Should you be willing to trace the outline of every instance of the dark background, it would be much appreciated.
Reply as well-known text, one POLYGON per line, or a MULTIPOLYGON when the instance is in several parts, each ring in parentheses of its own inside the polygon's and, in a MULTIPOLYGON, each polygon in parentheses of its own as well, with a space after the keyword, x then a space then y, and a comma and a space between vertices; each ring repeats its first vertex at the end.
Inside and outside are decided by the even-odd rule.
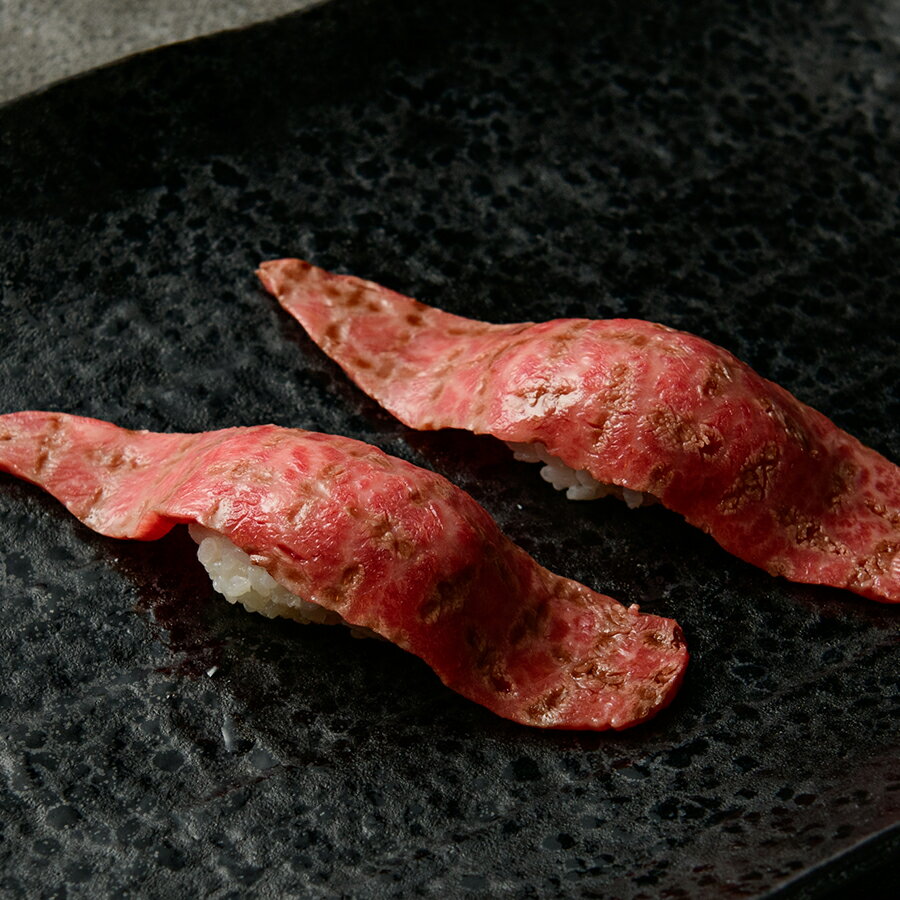
POLYGON ((785 885, 783 897, 829 897, 894 866, 898 857, 898 651, 896 611, 841 591, 789 584, 737 561, 664 509, 631 511, 612 501, 570 505, 496 442, 458 433, 410 433, 360 393, 255 283, 258 261, 288 254, 375 280, 451 311, 497 322, 569 316, 636 316, 687 329, 723 345, 888 457, 898 458, 898 17, 893 3, 632 3, 381 2, 338 0, 307 14, 135 58, 0 108, 0 412, 36 407, 92 415, 130 427, 192 431, 267 421, 354 436, 449 476, 485 505, 508 534, 551 569, 682 623, 694 658, 677 702, 651 723, 623 734, 554 734, 515 726, 448 692, 421 662, 390 646, 248 615, 215 598, 182 529, 154 544, 119 543, 94 535, 38 490, 0 475, 0 760, 3 770, 0 893, 17 896, 408 896, 759 897, 785 885))

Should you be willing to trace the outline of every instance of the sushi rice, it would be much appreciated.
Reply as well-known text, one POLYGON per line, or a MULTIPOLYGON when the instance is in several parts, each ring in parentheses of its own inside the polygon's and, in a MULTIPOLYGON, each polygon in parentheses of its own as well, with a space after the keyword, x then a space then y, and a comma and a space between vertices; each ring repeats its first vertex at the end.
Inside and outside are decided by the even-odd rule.
POLYGON ((559 491, 565 490, 568 500, 593 500, 612 495, 623 501, 632 509, 657 502, 653 495, 632 490, 626 487, 598 482, 587 471, 572 469, 555 456, 549 453, 543 443, 517 443, 507 442, 507 446, 512 450, 516 460, 531 463, 543 463, 540 473, 541 477, 559 491))
MULTIPOLYGON (((260 613, 268 618, 281 617, 290 619, 301 624, 348 624, 338 613, 302 599, 279 584, 265 569, 252 563, 251 558, 223 535, 197 524, 190 524, 189 533, 198 546, 198 558, 210 577, 214 589, 230 603, 240 603, 247 611, 260 613)), ((352 636, 361 638, 380 637, 367 628, 349 625, 352 636)))

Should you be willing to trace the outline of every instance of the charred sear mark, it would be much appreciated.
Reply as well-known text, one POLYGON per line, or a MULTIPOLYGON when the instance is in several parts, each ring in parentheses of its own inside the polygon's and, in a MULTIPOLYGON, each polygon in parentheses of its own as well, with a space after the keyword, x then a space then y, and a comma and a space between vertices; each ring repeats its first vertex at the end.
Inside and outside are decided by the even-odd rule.
POLYGON ((572 393, 578 389, 574 385, 564 384, 554 384, 547 381, 543 381, 538 384, 523 389, 517 392, 518 396, 525 401, 529 407, 539 407, 543 410, 552 411, 556 406, 560 398, 572 393))
POLYGON ((527 715, 535 720, 542 720, 549 716, 562 705, 568 694, 567 690, 563 687, 557 687, 549 692, 537 702, 528 707, 526 711, 527 715))
MULTIPOLYGON (((285 442, 285 434, 280 430, 271 430, 259 443, 260 447, 266 449, 271 449, 279 446, 285 442)), ((313 439, 317 439, 314 435, 313 439)))
POLYGON ((656 684, 663 685, 668 684, 676 674, 678 671, 678 666, 674 665, 669 666, 663 666, 654 675, 653 679, 656 684))
POLYGON ((838 509, 846 497, 852 493, 858 472, 857 467, 848 460, 842 460, 835 467, 830 476, 826 501, 829 509, 834 511, 838 509))
POLYGON ((681 416, 668 407, 659 407, 646 415, 646 422, 662 444, 676 451, 697 453, 704 457, 711 457, 722 447, 722 439, 717 430, 703 423, 692 421, 681 416))
POLYGON ((330 346, 339 341, 340 337, 340 326, 336 323, 331 323, 325 330, 322 336, 323 343, 327 344, 330 346))
POLYGON ((610 630, 597 633, 594 639, 594 646, 600 655, 611 652, 614 648, 611 645, 619 643, 624 632, 619 630, 610 630))
POLYGON ((405 490, 405 499, 408 504, 418 506, 424 506, 429 502, 429 498, 424 495, 423 494, 419 487, 411 483, 407 483, 405 490))
MULTIPOLYGON (((494 344, 477 355, 472 361, 483 371, 492 372, 497 368, 500 359, 506 356, 512 355, 522 342, 521 341, 508 343, 492 342, 494 344)), ((464 348, 461 346, 447 358, 452 363, 463 352, 464 348)), ((447 367, 447 375, 453 370, 453 365, 447 367)))
POLYGON ((527 351, 532 348, 534 339, 532 335, 527 333, 528 327, 516 327, 504 331, 500 334, 495 333, 490 336, 494 339, 484 344, 484 349, 473 358, 472 362, 477 364, 479 368, 488 371, 492 371, 502 359, 515 358, 521 349, 527 351))
POLYGON ((630 366, 623 362, 617 362, 610 369, 604 382, 598 389, 598 395, 602 398, 606 406, 610 409, 617 412, 623 412, 632 407, 633 401, 630 380, 630 366))
POLYGON ((779 556, 780 557, 774 557, 767 562, 764 567, 767 572, 774 576, 781 576, 790 578, 793 570, 793 566, 789 560, 779 556))
POLYGON ((875 546, 871 555, 857 561, 857 568, 852 575, 848 587, 863 587, 882 576, 891 574, 895 563, 895 559, 900 551, 900 542, 892 540, 885 540, 880 542, 875 546))
POLYGON ((866 507, 876 516, 883 519, 890 524, 894 526, 900 526, 900 510, 889 510, 885 505, 874 500, 870 497, 866 497, 865 502, 866 507))
POLYGON ((548 617, 549 611, 546 601, 523 609, 511 627, 507 637, 511 646, 515 647, 539 637, 543 633, 548 617))
POLYGON ((118 448, 110 452, 103 448, 99 448, 95 451, 97 462, 110 472, 115 472, 125 467, 132 469, 137 468, 137 463, 134 458, 127 454, 122 449, 118 448))
POLYGON ((378 367, 375 372, 376 378, 382 380, 388 380, 394 371, 396 363, 396 358, 388 356, 384 356, 380 359, 378 367))
POLYGON ((563 330, 554 332, 549 338, 549 345, 544 356, 547 361, 554 362, 561 360, 566 357, 573 345, 592 324, 588 321, 575 321, 563 330))
POLYGON ((290 523, 296 530, 303 526, 307 518, 315 509, 316 503, 307 487, 296 489, 290 501, 282 505, 279 510, 279 517, 286 523, 290 523))
POLYGON ((671 466, 657 462, 651 469, 648 476, 648 484, 645 492, 645 503, 647 493, 658 498, 662 497, 666 489, 674 476, 674 470, 671 466))
POLYGON ((281 555, 291 560, 295 563, 302 565, 307 562, 306 558, 289 545, 282 543, 276 543, 275 548, 281 555))
MULTIPOLYGON (((445 579, 438 582, 421 605, 418 611, 418 618, 427 624, 433 624, 442 617, 456 613, 462 609, 470 594, 475 575, 474 567, 463 568, 453 579, 445 579)), ((466 638, 475 641, 478 636, 473 632, 466 638)), ((480 649, 486 653, 486 645, 480 649)), ((476 643, 469 646, 481 646, 476 643)))
POLYGON ((797 547, 803 549, 816 550, 836 555, 846 555, 847 551, 845 547, 839 544, 827 534, 821 524, 795 508, 782 509, 774 511, 775 519, 784 529, 790 541, 797 547))
POLYGON ((235 479, 241 479, 247 476, 253 476, 257 467, 254 462, 248 459, 242 459, 236 462, 228 464, 227 471, 230 476, 235 479))
POLYGON ((778 447, 771 442, 764 445, 762 449, 744 463, 735 480, 723 496, 718 505, 720 511, 727 514, 734 513, 748 504, 764 500, 774 479, 774 475, 778 467, 780 456, 778 447))
POLYGON ((813 442, 804 426, 796 419, 786 407, 767 396, 761 396, 758 401, 768 417, 774 420, 781 428, 783 432, 788 438, 796 443, 806 452, 810 452, 818 456, 818 450, 813 446, 813 442))
POLYGON ((60 443, 60 432, 62 428, 62 422, 59 417, 55 416, 48 420, 47 430, 39 438, 39 450, 35 459, 33 470, 34 474, 39 475, 43 472, 60 443))
POLYGON ((469 627, 465 633, 465 643, 470 652, 470 662, 475 671, 479 672, 490 682, 492 677, 501 677, 505 676, 505 671, 499 661, 499 648, 474 627, 469 627))
POLYGON ((254 463, 246 459, 241 459, 235 462, 229 459, 221 459, 214 463, 207 465, 204 470, 207 476, 238 480, 249 476, 249 480, 256 480, 256 474, 254 470, 258 467, 254 463))
POLYGON ((597 659, 588 659, 578 664, 570 669, 570 675, 577 680, 589 680, 602 687, 613 688, 622 686, 626 679, 624 673, 607 668, 597 659))
POLYGON ((726 384, 730 383, 733 379, 731 368, 726 364, 720 361, 715 361, 708 366, 705 377, 700 386, 700 391, 703 396, 708 397, 713 397, 719 395, 726 384))
POLYGON ((50 451, 46 446, 42 446, 35 458, 33 469, 34 474, 38 475, 42 474, 50 457, 50 451))
POLYGON ((378 538, 378 543, 385 547, 394 558, 408 560, 417 554, 417 548, 415 544, 405 537, 395 528, 385 532, 378 538))
POLYGON ((445 363, 441 370, 444 373, 449 374, 455 371, 456 367, 455 365, 459 359, 465 355, 467 348, 463 345, 457 345, 443 356, 444 362, 445 363))
POLYGON ((650 339, 646 335, 636 331, 630 330, 608 330, 602 335, 605 339, 627 344, 637 348, 641 348, 647 345, 650 339))
POLYGON ((370 535, 374 541, 383 537, 391 528, 391 520, 383 513, 370 521, 369 526, 370 535))
MULTIPOLYGON (((300 279, 304 277, 306 273, 311 271, 314 267, 308 261, 297 259, 289 260, 285 269, 295 278, 300 279)), ((323 281, 321 274, 316 280, 323 281)))
POLYGON ((338 301, 340 305, 352 308, 359 306, 364 296, 367 292, 367 283, 354 279, 334 277, 322 279, 322 290, 326 297, 338 301), (347 289, 352 284, 352 290, 347 289))
POLYGON ((622 361, 612 366, 603 381, 596 387, 591 407, 585 414, 585 420, 589 426, 598 431, 603 431, 611 419, 626 412, 633 407, 633 394, 630 376, 630 366, 622 361))
POLYGON ((631 717, 635 721, 639 721, 645 718, 656 709, 659 702, 659 689, 652 685, 647 684, 640 687, 632 698, 631 713, 631 717))
POLYGON ((339 609, 345 606, 359 589, 365 580, 365 570, 361 564, 355 563, 345 567, 334 584, 328 586, 320 592, 322 599, 327 601, 328 605, 339 609))
POLYGON ((338 462, 332 462, 326 464, 316 473, 316 477, 322 482, 334 482, 339 476, 343 474, 345 468, 343 464, 338 462))

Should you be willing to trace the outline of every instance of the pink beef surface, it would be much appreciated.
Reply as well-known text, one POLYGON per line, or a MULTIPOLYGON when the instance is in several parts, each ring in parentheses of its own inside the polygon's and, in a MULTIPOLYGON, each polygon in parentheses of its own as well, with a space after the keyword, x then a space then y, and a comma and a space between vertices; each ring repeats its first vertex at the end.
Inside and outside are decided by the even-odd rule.
POLYGON ((460 428, 511 442, 539 442, 572 469, 588 471, 596 480, 652 494, 735 556, 793 581, 836 586, 882 602, 900 602, 900 469, 720 347, 696 336, 643 320, 560 319, 541 323, 493 325, 449 314, 362 279, 331 274, 299 259, 264 262, 258 273, 264 285, 360 387, 408 426, 418 429, 460 428))
POLYGON ((45 488, 91 529, 110 537, 153 540, 180 523, 197 522, 226 536, 292 593, 340 613, 348 623, 367 627, 423 659, 449 687, 500 715, 527 725, 571 729, 621 729, 643 722, 671 701, 682 679, 688 656, 679 626, 670 620, 643 613, 546 570, 502 534, 484 508, 447 480, 353 439, 270 426, 239 428, 196 434, 164 434, 126 430, 98 420, 47 412, 23 412, 0 416, 0 469, 45 488))

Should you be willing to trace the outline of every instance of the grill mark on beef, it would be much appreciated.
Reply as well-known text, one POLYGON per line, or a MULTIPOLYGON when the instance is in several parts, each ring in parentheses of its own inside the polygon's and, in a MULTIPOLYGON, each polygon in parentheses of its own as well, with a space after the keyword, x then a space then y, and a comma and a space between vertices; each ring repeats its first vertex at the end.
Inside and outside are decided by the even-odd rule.
POLYGON ((711 398, 716 396, 721 392, 724 385, 733 380, 732 370, 729 366, 720 361, 714 361, 709 366, 706 372, 704 380, 700 387, 700 391, 703 396, 711 398))
POLYGON ((589 328, 591 324, 588 320, 574 320, 565 328, 554 332, 549 339, 550 344, 545 357, 548 362, 555 362, 562 359, 566 355, 589 328))
POLYGON ((760 452, 756 454, 744 463, 735 479, 723 495, 717 508, 724 513, 733 514, 748 504, 763 501, 767 495, 780 461, 780 454, 777 446, 771 442, 764 445, 760 452))
POLYGON ((546 406, 540 402, 549 396, 552 405, 552 398, 558 399, 576 391, 577 386, 544 381, 536 385, 529 387, 524 387, 515 393, 530 406, 535 407, 539 405, 546 406))
POLYGON ((633 408, 634 400, 630 383, 631 366, 624 362, 617 362, 609 370, 605 383, 599 386, 596 392, 592 408, 585 410, 584 419, 587 425, 599 432, 605 431, 609 422, 633 408))
POLYGON ((859 471, 857 467, 848 460, 842 460, 835 467, 830 476, 827 497, 827 503, 830 510, 835 511, 839 509, 844 499, 852 492, 854 483, 859 471))
POLYGON ((282 542, 277 542, 274 546, 276 550, 286 557, 294 562, 302 565, 307 562, 306 558, 288 545, 282 542))
POLYGON ((606 667, 598 660, 588 659, 569 670, 575 680, 587 679, 605 687, 621 687, 625 681, 625 675, 621 672, 612 670, 606 667))
POLYGON ((603 332, 603 339, 612 340, 638 348, 642 348, 649 343, 649 339, 646 335, 630 330, 610 330, 603 332))
POLYGON ((359 563, 354 563, 345 567, 340 574, 338 582, 334 589, 334 602, 341 607, 345 606, 350 602, 350 598, 360 589, 365 580, 365 567, 359 563))
POLYGON ((812 518, 795 508, 774 510, 774 516, 778 522, 785 530, 789 538, 795 546, 805 549, 812 549, 840 556, 847 555, 847 548, 835 541, 824 529, 823 526, 812 518))
POLYGON ((716 429, 703 423, 695 422, 678 415, 675 411, 667 407, 660 406, 645 415, 645 420, 658 439, 670 449, 697 453, 705 457, 713 456, 722 446, 722 439, 716 429))
POLYGON ((804 452, 809 452, 813 444, 806 430, 783 404, 769 397, 764 396, 759 398, 757 402, 767 415, 778 423, 781 428, 788 437, 803 448, 804 452))
POLYGON ((548 610, 544 603, 524 609, 515 621, 509 631, 508 638, 512 646, 518 646, 527 641, 538 638, 544 629, 547 619, 548 610))
POLYGON ((528 708, 526 712, 533 720, 540 720, 545 718, 551 714, 562 705, 569 693, 565 688, 560 686, 552 690, 539 700, 528 708))
POLYGON ((58 437, 63 424, 58 416, 48 417, 48 424, 46 429, 39 439, 40 448, 36 456, 33 468, 34 474, 40 476, 51 461, 54 452, 58 447, 58 437))
POLYGON ((453 578, 439 581, 419 608, 418 613, 419 619, 429 624, 433 624, 441 618, 456 613, 462 609, 476 573, 474 567, 469 566, 462 570, 453 578))
POLYGON ((870 583, 883 575, 891 573, 893 567, 897 565, 895 559, 900 551, 900 542, 888 539, 880 542, 876 545, 872 554, 868 557, 857 562, 857 569, 850 580, 850 584, 860 586, 870 583))
POLYGON ((650 494, 658 498, 662 497, 668 486, 671 482, 675 474, 673 467, 660 463, 653 465, 648 475, 648 479, 647 488, 644 494, 650 494))
POLYGON ((883 519, 890 524, 894 526, 900 526, 900 510, 894 511, 888 510, 886 506, 873 500, 871 497, 866 497, 864 502, 866 507, 876 516, 883 519))

